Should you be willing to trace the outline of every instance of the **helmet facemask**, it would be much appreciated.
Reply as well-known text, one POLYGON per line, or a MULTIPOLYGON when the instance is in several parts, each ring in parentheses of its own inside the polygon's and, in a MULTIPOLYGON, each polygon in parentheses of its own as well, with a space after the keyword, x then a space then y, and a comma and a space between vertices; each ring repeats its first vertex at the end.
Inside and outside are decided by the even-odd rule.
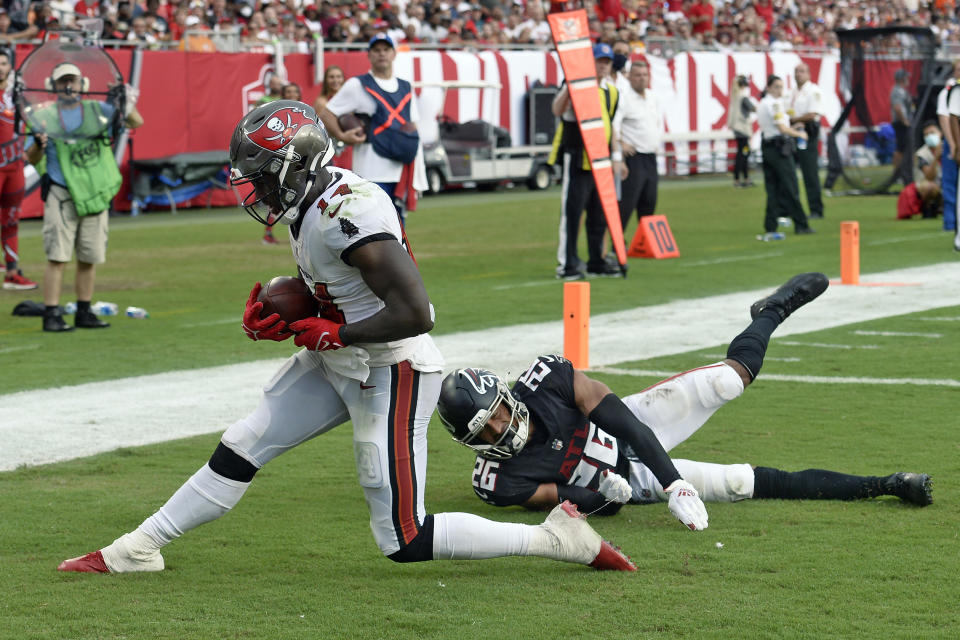
POLYGON ((252 184, 253 190, 243 200, 242 205, 249 215, 269 228, 277 223, 292 224, 299 218, 301 205, 317 179, 317 171, 331 160, 334 150, 327 134, 308 105, 291 101, 277 101, 270 107, 264 105, 254 110, 238 124, 231 142, 231 182, 234 186, 252 184))
POLYGON ((529 434, 529 413, 525 405, 514 397, 502 379, 496 378, 496 394, 489 406, 479 408, 466 425, 451 425, 441 412, 441 420, 453 434, 453 438, 486 458, 493 459, 508 459, 518 454, 526 444, 529 434), (481 436, 487 426, 488 421, 495 415, 501 405, 505 405, 510 413, 509 421, 494 444, 483 440, 481 436), (457 432, 464 434, 458 438, 457 432))
POLYGON ((298 161, 299 157, 290 144, 284 154, 269 158, 253 172, 243 174, 237 169, 233 168, 231 182, 235 186, 251 183, 254 189, 246 196, 241 204, 249 215, 266 226, 271 227, 281 218, 289 207, 300 200, 295 190, 285 187, 282 180, 291 160, 298 161))

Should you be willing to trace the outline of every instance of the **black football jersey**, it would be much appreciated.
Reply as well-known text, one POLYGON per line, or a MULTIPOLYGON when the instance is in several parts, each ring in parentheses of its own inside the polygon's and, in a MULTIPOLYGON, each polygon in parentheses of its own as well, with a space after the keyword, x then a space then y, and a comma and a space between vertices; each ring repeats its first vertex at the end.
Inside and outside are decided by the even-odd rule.
POLYGON ((471 482, 477 495, 486 502, 499 506, 522 504, 532 496, 540 484, 574 485, 596 490, 603 470, 612 469, 624 477, 629 477, 629 462, 620 451, 617 440, 594 425, 580 411, 575 402, 573 381, 574 369, 570 361, 558 355, 538 357, 512 387, 513 395, 529 409, 532 433, 525 447, 518 455, 506 460, 489 460, 478 455, 471 482))

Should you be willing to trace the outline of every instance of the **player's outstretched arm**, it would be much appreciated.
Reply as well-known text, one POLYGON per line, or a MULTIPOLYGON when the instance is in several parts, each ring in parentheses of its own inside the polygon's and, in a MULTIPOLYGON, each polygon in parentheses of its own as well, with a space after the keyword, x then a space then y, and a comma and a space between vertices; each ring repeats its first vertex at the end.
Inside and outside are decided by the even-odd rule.
POLYGON ((604 383, 590 378, 581 372, 574 370, 574 388, 575 400, 580 411, 599 427, 611 435, 629 444, 641 462, 647 466, 669 494, 672 489, 683 489, 670 497, 669 505, 671 512, 684 524, 695 531, 707 527, 706 511, 695 489, 683 480, 669 456, 651 429, 636 417, 622 401, 604 383))
POLYGON ((622 506, 622 502, 612 501, 603 495, 588 488, 568 485, 560 486, 554 483, 544 483, 539 485, 534 494, 523 503, 524 507, 533 510, 550 510, 565 500, 569 501, 576 505, 581 513, 593 515, 614 515, 622 506))

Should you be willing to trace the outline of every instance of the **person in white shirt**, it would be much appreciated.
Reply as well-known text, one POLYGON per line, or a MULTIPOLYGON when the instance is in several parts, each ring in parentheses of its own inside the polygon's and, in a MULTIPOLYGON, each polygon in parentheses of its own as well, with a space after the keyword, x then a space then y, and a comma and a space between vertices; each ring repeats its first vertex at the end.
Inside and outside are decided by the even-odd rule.
POLYGON ((734 187, 751 187, 755 185, 749 178, 750 137, 752 136, 751 117, 756 110, 756 106, 750 96, 749 82, 745 75, 738 75, 731 85, 727 121, 727 126, 734 134, 736 149, 734 164, 734 187))
POLYGON ((801 170, 810 213, 809 217, 813 219, 823 218, 824 212, 819 174, 818 161, 819 157, 818 146, 822 105, 820 88, 810 80, 810 71, 808 65, 802 63, 794 69, 797 88, 792 98, 790 114, 790 121, 793 126, 801 126, 807 135, 807 144, 803 149, 797 148, 795 152, 795 160, 801 170))
POLYGON ((957 227, 957 200, 958 166, 954 158, 954 154, 960 142, 953 138, 953 132, 950 126, 950 114, 948 104, 948 98, 960 75, 960 64, 954 63, 951 76, 947 81, 944 88, 939 92, 937 99, 937 117, 943 137, 943 147, 941 155, 942 180, 941 189, 943 200, 943 230, 948 231, 955 231, 957 227))
POLYGON ((348 79, 341 88, 328 102, 319 115, 328 132, 348 145, 356 145, 353 157, 353 170, 362 177, 379 185, 392 199, 403 222, 407 208, 412 210, 411 192, 425 190, 427 186, 422 148, 416 126, 420 119, 416 97, 409 82, 395 76, 393 70, 396 50, 392 39, 384 34, 378 34, 369 41, 368 52, 371 68, 369 73, 348 79), (338 117, 352 113, 370 116, 369 126, 342 131, 338 117))
POLYGON ((809 234, 814 232, 809 225, 800 200, 793 152, 794 138, 806 141, 807 135, 803 130, 789 127, 789 118, 782 102, 783 80, 772 74, 768 78, 765 92, 757 111, 762 140, 761 145, 766 196, 766 206, 764 223, 765 233, 757 238, 764 241, 783 240, 785 235, 777 231, 779 217, 793 218, 796 234, 809 234))
MULTIPOLYGON (((960 90, 949 90, 947 98, 947 104, 949 115, 949 124, 950 136, 953 141, 957 142, 957 147, 960 147, 960 90)), ((954 226, 956 231, 954 239, 954 249, 960 252, 960 224, 956 224, 956 220, 960 217, 957 210, 960 206, 960 197, 957 197, 958 201, 954 208, 954 226)), ((960 164, 960 148, 954 148, 951 150, 955 164, 960 164)), ((953 88, 960 86, 960 80, 953 88)))
POLYGON ((627 167, 627 176, 621 186, 620 215, 624 229, 633 211, 640 217, 653 214, 656 208, 658 183, 657 154, 660 148, 664 126, 656 97, 649 88, 649 67, 645 61, 636 61, 631 66, 628 76, 629 84, 620 95, 620 102, 614 122, 614 129, 619 132, 623 156, 627 167))
POLYGON ((924 123, 922 130, 923 138, 923 143, 914 154, 914 182, 929 181, 939 185, 941 181, 941 168, 940 161, 942 136, 939 127, 935 121, 931 120, 924 123))

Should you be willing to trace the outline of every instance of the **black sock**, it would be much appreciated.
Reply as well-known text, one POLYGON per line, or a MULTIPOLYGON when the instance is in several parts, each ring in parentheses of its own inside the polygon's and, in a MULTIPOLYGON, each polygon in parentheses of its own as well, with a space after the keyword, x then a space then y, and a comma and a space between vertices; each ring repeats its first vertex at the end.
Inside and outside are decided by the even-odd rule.
POLYGON ((778 313, 772 309, 764 309, 748 327, 731 342, 728 348, 726 357, 740 363, 747 369, 751 376, 751 380, 755 379, 761 369, 766 350, 770 337, 780 323, 778 313))
POLYGON ((8 273, 13 273, 17 271, 18 270, 18 266, 16 261, 7 261, 6 264, 6 269, 8 273))
POLYGON ((77 312, 90 312, 91 301, 83 301, 77 300, 76 305, 77 303, 77 312))
POLYGON ((772 498, 787 499, 809 499, 852 500, 876 497, 885 493, 880 486, 881 478, 873 476, 859 476, 818 469, 812 469, 796 472, 789 472, 767 467, 756 467, 754 471, 755 481, 753 498, 758 499, 772 498))
POLYGON ((45 309, 44 314, 46 316, 52 316, 56 315, 60 305, 45 305, 45 309))

